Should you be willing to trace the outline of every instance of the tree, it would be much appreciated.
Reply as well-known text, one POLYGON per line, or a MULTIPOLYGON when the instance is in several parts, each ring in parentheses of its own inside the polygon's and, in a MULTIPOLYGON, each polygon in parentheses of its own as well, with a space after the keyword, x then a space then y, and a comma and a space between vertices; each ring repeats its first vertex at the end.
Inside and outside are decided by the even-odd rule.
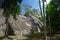
POLYGON ((41 4, 41 0, 39 0, 39 5, 41 17, 42 17, 42 11, 41 4))
POLYGON ((46 12, 47 15, 46 16, 47 23, 46 21, 47 27, 48 32, 50 32, 50 27, 51 29, 51 33, 54 33, 52 34, 59 32, 60 30, 60 0, 53 0, 47 5, 46 12), (49 22, 49 20, 50 20, 50 21, 49 22))
POLYGON ((20 15, 19 14, 21 11, 20 7, 17 3, 18 1, 21 5, 22 0, 4 0, 4 2, 2 4, 2 8, 4 8, 4 12, 3 15, 6 19, 6 23, 5 21, 6 25, 6 29, 5 36, 8 36, 7 32, 8 33, 9 24, 8 20, 11 14, 15 20, 16 19, 16 15, 20 15))
POLYGON ((25 14, 25 16, 29 16, 33 14, 31 10, 28 9, 25 14))
POLYGON ((2 4, 4 1, 5 0, 0 0, 0 9, 2 5, 2 4))
POLYGON ((39 19, 39 16, 38 11, 39 10, 35 9, 30 10, 32 9, 27 9, 26 14, 25 12, 25 16, 33 16, 39 19))
POLYGON ((42 19, 44 26, 43 24, 44 30, 44 37, 45 35, 44 40, 47 40, 47 36, 46 25, 46 19, 45 12, 44 8, 45 10, 44 6, 45 8, 44 2, 47 0, 42 0, 43 6, 43 12, 42 19))

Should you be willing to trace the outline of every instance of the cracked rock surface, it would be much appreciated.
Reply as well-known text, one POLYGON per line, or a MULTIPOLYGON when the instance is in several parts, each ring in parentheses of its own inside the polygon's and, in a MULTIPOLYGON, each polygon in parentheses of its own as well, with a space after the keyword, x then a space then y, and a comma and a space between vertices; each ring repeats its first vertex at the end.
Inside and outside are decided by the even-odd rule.
MULTIPOLYGON (((16 20, 12 17, 14 16, 10 16, 10 18, 8 20, 10 26, 13 30, 14 33, 17 39, 18 37, 18 39, 21 38, 19 39, 26 38, 27 38, 26 35, 30 35, 31 33, 31 31, 33 31, 37 30, 37 32, 39 27, 39 31, 41 31, 42 25, 42 23, 41 23, 33 17, 31 16, 32 17, 27 17, 20 15, 19 14, 16 18, 18 19, 16 20), (34 20, 34 21, 33 22, 33 20, 34 20), (41 27, 41 28, 40 29, 40 27, 41 27), (33 28, 33 29, 32 30, 32 28, 33 28)), ((2 9, 0 9, 0 36, 4 36, 6 28, 5 19, 5 18, 2 14, 4 10, 2 9)), ((10 32, 10 31, 9 30, 9 32, 10 32)))

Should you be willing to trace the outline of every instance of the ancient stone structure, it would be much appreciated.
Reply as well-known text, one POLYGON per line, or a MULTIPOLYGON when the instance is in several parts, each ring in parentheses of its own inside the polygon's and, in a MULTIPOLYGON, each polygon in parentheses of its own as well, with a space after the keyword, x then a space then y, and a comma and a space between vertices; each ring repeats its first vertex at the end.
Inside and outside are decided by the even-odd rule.
MULTIPOLYGON (((23 39, 24 37, 24 39, 28 37, 25 37, 31 34, 31 33, 37 30, 37 32, 41 32, 39 31, 43 30, 42 27, 43 23, 42 25, 42 22, 41 22, 37 19, 36 18, 31 16, 27 17, 20 15, 19 14, 16 18, 18 19, 16 20, 12 17, 14 16, 10 16, 9 20, 8 21, 10 26, 8 30, 9 30, 9 31, 8 35, 10 32, 10 36, 12 32, 11 33, 11 29, 12 29, 15 35, 16 37, 17 35, 17 38, 23 39)), ((6 28, 5 19, 6 18, 2 15, 3 13, 3 9, 0 9, 0 37, 1 35, 4 36, 6 28)))

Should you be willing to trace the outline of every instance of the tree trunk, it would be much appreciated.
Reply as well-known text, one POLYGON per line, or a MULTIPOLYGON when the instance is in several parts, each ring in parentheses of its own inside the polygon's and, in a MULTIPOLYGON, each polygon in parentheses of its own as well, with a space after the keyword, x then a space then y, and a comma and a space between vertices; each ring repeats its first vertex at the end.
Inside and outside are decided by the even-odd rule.
POLYGON ((0 9, 1 7, 1 2, 0 4, 0 9))
POLYGON ((8 9, 5 8, 4 11, 6 13, 5 17, 6 17, 5 21, 6 25, 5 36, 8 37, 8 33, 7 35, 8 32, 8 28, 9 26, 8 22, 9 14, 8 16, 9 12, 8 14, 8 9))
POLYGON ((41 17, 42 17, 42 10, 41 5, 41 1, 39 0, 39 5, 41 17))
POLYGON ((8 19, 10 17, 6 17, 6 27, 5 36, 8 37, 8 26, 9 28, 8 19))
POLYGON ((47 36, 46 29, 46 19, 45 15, 44 4, 44 0, 43 1, 43 22, 44 26, 43 24, 44 28, 44 37, 45 35, 44 40, 47 40, 47 36))
POLYGON ((44 40, 47 40, 47 36, 46 29, 46 19, 44 11, 44 0, 43 1, 43 13, 42 10, 41 5, 41 1, 39 0, 39 5, 41 13, 42 20, 44 25, 43 24, 44 30, 44 40))
POLYGON ((5 37, 8 37, 8 35, 15 35, 13 30, 9 23, 8 18, 9 20, 10 14, 8 9, 5 9, 6 15, 6 20, 5 18, 6 22, 5 21, 6 25, 6 28, 5 33, 5 37))
POLYGON ((10 16, 9 15, 9 11, 6 7, 4 10, 3 16, 4 15, 6 19, 5 20, 6 28, 5 33, 5 37, 8 37, 8 32, 9 24, 8 20, 10 16), (5 16, 4 14, 5 12, 5 16))
POLYGON ((48 17, 49 21, 50 33, 50 40, 52 40, 51 28, 50 24, 51 26, 50 21, 50 17, 48 17))

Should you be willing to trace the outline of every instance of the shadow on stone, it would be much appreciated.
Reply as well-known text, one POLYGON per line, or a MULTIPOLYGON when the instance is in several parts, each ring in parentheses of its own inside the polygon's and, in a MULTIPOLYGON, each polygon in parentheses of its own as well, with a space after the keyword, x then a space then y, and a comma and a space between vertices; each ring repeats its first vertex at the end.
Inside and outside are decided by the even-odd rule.
POLYGON ((11 26, 9 25, 7 34, 12 36, 15 35, 15 34, 11 26))

